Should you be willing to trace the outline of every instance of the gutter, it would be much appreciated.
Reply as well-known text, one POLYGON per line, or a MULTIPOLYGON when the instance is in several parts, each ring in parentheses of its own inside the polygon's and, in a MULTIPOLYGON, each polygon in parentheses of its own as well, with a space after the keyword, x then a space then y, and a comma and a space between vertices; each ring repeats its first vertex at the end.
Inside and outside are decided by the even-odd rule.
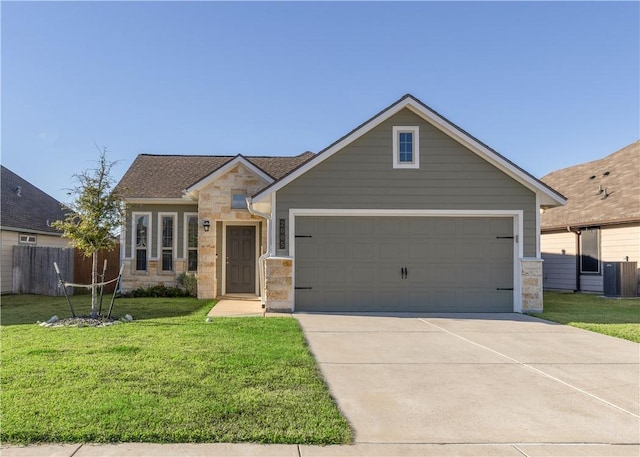
POLYGON ((575 288, 574 292, 578 292, 581 291, 581 281, 580 262, 581 258, 580 243, 581 230, 567 226, 566 229, 567 231, 576 234, 576 268, 575 277, 576 275, 575 284, 575 288))
POLYGON ((271 239, 272 224, 271 223, 271 215, 257 211, 253 206, 253 202, 251 197, 246 197, 247 208, 250 214, 256 216, 264 218, 267 224, 267 247, 265 253, 261 255, 258 259, 261 294, 260 295, 262 309, 266 309, 266 293, 265 270, 265 261, 270 256, 269 243, 271 239))

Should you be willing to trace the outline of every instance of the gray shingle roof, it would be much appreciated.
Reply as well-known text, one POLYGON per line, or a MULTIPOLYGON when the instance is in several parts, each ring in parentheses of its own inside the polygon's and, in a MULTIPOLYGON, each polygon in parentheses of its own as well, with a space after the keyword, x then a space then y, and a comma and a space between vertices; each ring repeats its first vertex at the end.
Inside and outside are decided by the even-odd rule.
POLYGON ((636 142, 602 159, 555 171, 543 177, 542 181, 567 197, 568 201, 566 206, 547 209, 541 218, 541 229, 546 230, 571 226, 585 226, 635 221, 640 221, 640 142, 636 142))
POLYGON ((1 166, 1 224, 3 228, 13 228, 27 231, 37 231, 55 234, 59 232, 49 226, 52 221, 64 219, 65 213, 61 207, 61 203, 5 167, 1 166))
MULTIPOLYGON (((126 198, 181 198, 183 191, 212 173, 234 158, 234 156, 161 155, 139 154, 116 187, 119 193, 126 198)), ((275 179, 280 178, 314 156, 312 152, 306 152, 297 156, 291 157, 258 157, 242 156, 247 160, 275 179)))

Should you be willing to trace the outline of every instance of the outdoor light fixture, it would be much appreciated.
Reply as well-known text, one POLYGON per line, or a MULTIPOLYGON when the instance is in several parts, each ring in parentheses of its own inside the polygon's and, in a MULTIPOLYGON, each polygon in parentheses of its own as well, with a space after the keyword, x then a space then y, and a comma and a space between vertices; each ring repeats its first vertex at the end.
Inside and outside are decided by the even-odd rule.
POLYGON ((207 219, 206 218, 203 222, 203 227, 205 232, 209 232, 210 226, 211 225, 209 220, 207 219))

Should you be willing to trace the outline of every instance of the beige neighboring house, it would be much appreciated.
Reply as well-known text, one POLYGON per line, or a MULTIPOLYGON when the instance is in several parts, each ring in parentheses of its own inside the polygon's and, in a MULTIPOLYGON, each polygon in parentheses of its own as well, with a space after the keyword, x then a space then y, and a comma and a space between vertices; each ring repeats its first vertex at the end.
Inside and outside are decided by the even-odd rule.
POLYGON ((47 247, 69 247, 69 241, 61 237, 61 232, 52 228, 50 224, 65 217, 60 202, 47 194, 2 165, 1 170, 1 205, 0 222, 1 244, 1 281, 0 290, 2 294, 12 293, 13 247, 17 245, 47 247))
POLYGON ((542 264, 539 239, 540 209, 565 204, 564 197, 412 96, 407 94, 321 151, 290 157, 139 155, 117 186, 129 206, 121 237, 121 258, 124 265, 123 290, 163 283, 172 286, 181 272, 192 271, 198 274, 198 297, 206 299, 233 294, 259 295, 268 311, 505 312, 542 311, 542 264))
POLYGON ((602 159, 558 170, 543 177, 542 181, 567 197, 567 206, 546 209, 541 218, 541 240, 545 289, 556 290, 570 290, 603 293, 603 262, 640 262, 640 142, 636 142, 602 159))

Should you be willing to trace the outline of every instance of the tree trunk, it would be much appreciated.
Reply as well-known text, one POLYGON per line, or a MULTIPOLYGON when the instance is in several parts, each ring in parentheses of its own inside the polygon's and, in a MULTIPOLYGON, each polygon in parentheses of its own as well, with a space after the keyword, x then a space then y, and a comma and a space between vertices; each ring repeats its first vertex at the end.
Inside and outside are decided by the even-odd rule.
POLYGON ((92 254, 92 275, 91 298, 91 318, 98 318, 97 288, 97 283, 98 255, 97 251, 92 254))

